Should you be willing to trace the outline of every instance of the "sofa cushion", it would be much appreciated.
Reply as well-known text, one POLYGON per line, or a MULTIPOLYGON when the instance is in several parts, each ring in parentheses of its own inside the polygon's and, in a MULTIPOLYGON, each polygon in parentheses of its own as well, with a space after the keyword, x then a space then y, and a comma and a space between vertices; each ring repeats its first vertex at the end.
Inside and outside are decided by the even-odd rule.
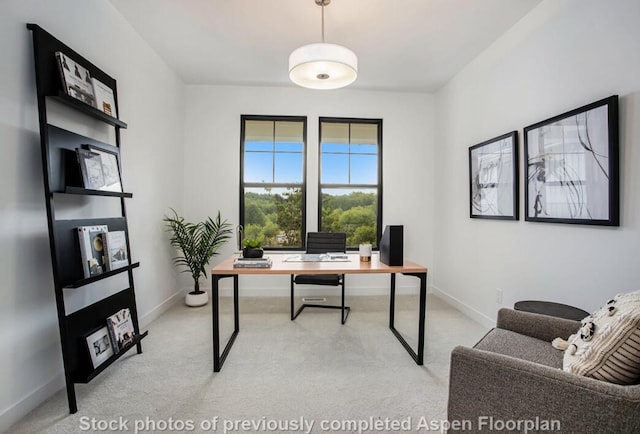
POLYGON ((562 354, 554 349, 545 341, 504 329, 494 328, 483 337, 473 348, 482 350, 497 353, 525 360, 555 368, 562 368, 562 354))
POLYGON ((568 339, 569 346, 564 354, 563 369, 568 372, 618 384, 636 384, 640 379, 640 291, 619 295, 598 310, 582 320, 580 330, 568 339))

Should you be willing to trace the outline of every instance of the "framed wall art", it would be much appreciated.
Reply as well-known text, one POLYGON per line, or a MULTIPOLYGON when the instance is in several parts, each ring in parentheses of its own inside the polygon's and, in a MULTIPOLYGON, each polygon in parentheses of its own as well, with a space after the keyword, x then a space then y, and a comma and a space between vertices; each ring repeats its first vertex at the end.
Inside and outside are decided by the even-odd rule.
POLYGON ((518 138, 516 130, 511 132, 469 147, 470 204, 470 218, 477 218, 511 220, 518 220, 518 138))
POLYGON ((93 145, 85 144, 83 148, 98 156, 102 164, 102 170, 104 182, 104 185, 97 189, 105 191, 122 192, 121 178, 118 159, 119 155, 117 149, 111 150, 104 149, 93 145))
POLYGON ((524 128, 525 152, 525 220, 529 221, 619 226, 619 175, 618 96, 614 95, 524 128))
POLYGON ((81 149, 76 149, 77 157, 80 167, 80 171, 84 188, 98 190, 104 187, 105 183, 102 168, 102 161, 100 155, 87 149, 81 149))
POLYGON ((108 330, 106 326, 104 326, 94 331, 85 337, 86 344, 90 357, 93 368, 96 368, 110 358, 114 353, 108 330))

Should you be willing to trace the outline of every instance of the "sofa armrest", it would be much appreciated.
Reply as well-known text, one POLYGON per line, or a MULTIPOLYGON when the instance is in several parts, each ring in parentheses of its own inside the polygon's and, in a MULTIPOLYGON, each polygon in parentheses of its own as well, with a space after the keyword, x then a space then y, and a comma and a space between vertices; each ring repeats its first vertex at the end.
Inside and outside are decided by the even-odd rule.
POLYGON ((577 332, 580 326, 580 322, 556 317, 504 308, 498 311, 497 328, 501 328, 549 342, 558 337, 566 339, 572 334, 577 332))
MULTIPOLYGON (((448 419, 452 427, 461 426, 461 421, 471 421, 460 430, 450 429, 448 433, 469 432, 492 432, 488 424, 492 421, 517 421, 559 424, 560 432, 581 434, 610 432, 623 433, 640 433, 640 385, 624 386, 612 384, 568 373, 561 370, 500 354, 458 346, 452 351, 449 390, 448 419)), ((528 432, 543 431, 540 424, 537 429, 528 426, 528 432)))

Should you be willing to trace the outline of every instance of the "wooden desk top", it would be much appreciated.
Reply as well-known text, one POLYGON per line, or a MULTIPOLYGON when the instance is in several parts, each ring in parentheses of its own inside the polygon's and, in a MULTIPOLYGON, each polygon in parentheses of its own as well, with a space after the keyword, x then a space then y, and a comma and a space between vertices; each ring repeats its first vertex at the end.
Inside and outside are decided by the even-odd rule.
POLYGON ((243 275, 258 274, 262 275, 271 274, 363 274, 376 273, 380 274, 401 273, 426 273, 428 268, 405 259, 403 266, 389 266, 380 262, 378 254, 372 255, 371 262, 360 262, 358 253, 348 253, 349 261, 339 262, 330 261, 312 262, 293 262, 284 260, 296 254, 294 253, 264 254, 272 259, 273 263, 271 268, 234 268, 233 264, 238 255, 234 255, 212 268, 212 274, 225 275, 243 275))

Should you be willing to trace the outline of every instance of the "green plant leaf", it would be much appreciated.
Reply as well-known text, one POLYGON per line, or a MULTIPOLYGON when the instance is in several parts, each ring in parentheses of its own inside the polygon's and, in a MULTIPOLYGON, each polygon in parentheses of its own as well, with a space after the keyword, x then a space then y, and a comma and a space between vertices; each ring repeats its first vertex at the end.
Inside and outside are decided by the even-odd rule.
POLYGON ((184 267, 183 272, 190 272, 194 281, 194 289, 199 290, 198 280, 200 276, 207 277, 206 267, 211 259, 232 235, 231 224, 226 220, 222 221, 219 210, 215 220, 209 217, 205 221, 196 223, 186 222, 183 217, 179 216, 175 210, 171 209, 173 214, 169 216, 164 216, 163 220, 170 235, 169 240, 170 244, 179 251, 180 255, 173 258, 174 264, 179 267, 184 267))

